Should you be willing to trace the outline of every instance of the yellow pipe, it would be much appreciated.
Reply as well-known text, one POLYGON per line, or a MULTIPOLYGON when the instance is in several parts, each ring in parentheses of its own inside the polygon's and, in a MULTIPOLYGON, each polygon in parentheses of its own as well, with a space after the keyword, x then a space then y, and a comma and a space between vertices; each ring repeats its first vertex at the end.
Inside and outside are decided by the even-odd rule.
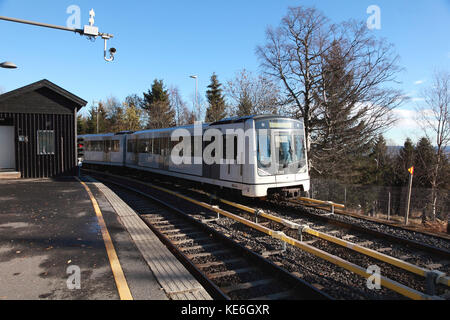
MULTIPOLYGON (((221 209, 217 207, 190 198, 173 191, 148 183, 142 182, 131 178, 121 177, 121 178, 139 183, 170 194, 215 212, 232 219, 275 238, 279 239, 294 246, 323 259, 361 276, 365 278, 373 276, 361 267, 345 260, 299 241, 295 239, 265 227, 221 209)), ((435 298, 401 284, 386 277, 380 276, 381 285, 409 298, 416 300, 429 300, 435 298)), ((113 176, 110 173, 105 175, 113 176)), ((251 209, 255 212, 257 210, 251 209)))
POLYGON ((302 197, 297 199, 299 200, 309 202, 326 205, 332 205, 336 208, 345 208, 345 205, 341 204, 337 204, 337 203, 330 202, 314 199, 302 197))
MULTIPOLYGON (((339 238, 335 237, 307 227, 302 230, 302 231, 314 236, 350 249, 352 250, 366 255, 392 265, 421 276, 426 277, 431 270, 426 269, 376 251, 339 238)), ((295 229, 297 229, 301 226, 288 220, 262 212, 259 214, 262 217, 295 229)), ((250 213, 255 214, 256 210, 252 208, 229 201, 223 199, 217 198, 220 201, 226 204, 240 209, 250 213)), ((439 284, 450 286, 450 277, 445 276, 438 279, 439 284)))

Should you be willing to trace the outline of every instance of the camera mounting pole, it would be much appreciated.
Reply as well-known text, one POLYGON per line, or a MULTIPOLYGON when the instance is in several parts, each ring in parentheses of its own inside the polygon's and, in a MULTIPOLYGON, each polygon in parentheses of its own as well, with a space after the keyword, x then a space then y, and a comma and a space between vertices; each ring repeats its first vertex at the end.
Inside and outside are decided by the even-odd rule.
POLYGON ((95 39, 100 36, 104 40, 105 44, 104 51, 104 60, 110 62, 114 60, 114 54, 116 53, 116 49, 112 48, 109 50, 110 54, 110 58, 107 58, 107 40, 108 40, 114 37, 112 34, 104 33, 99 32, 98 27, 94 26, 94 21, 95 13, 93 9, 89 12, 90 17, 89 21, 89 25, 85 25, 83 29, 78 29, 61 26, 32 21, 14 18, 2 16, 0 16, 0 20, 37 26, 73 32, 80 34, 81 36, 85 36, 91 39, 95 39))

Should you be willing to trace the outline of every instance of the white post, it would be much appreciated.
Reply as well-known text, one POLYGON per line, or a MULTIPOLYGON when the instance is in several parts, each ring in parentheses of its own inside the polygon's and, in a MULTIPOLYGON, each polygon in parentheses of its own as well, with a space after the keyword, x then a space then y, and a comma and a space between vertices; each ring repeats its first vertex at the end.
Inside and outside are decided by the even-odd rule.
POLYGON ((390 217, 391 203, 391 192, 389 192, 388 205, 388 221, 390 221, 390 217))
POLYGON ((409 214, 410 208, 411 195, 412 189, 413 176, 414 175, 410 174, 409 183, 408 199, 407 206, 407 210, 405 216, 405 225, 408 225, 409 214))

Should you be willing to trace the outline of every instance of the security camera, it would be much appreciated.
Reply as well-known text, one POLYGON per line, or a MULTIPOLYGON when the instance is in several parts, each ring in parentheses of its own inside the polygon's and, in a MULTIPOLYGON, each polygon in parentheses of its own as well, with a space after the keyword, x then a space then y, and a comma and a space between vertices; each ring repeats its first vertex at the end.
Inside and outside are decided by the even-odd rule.
POLYGON ((110 54, 113 55, 117 52, 116 48, 113 48, 113 47, 109 49, 110 54))

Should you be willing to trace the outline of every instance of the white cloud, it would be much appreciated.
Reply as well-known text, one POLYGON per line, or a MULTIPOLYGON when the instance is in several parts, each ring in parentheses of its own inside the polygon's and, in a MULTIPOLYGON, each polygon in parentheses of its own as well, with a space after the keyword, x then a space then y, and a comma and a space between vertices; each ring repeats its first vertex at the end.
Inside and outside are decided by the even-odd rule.
POLYGON ((424 83, 426 81, 424 80, 417 80, 419 81, 415 81, 414 84, 415 85, 420 85, 424 83))

